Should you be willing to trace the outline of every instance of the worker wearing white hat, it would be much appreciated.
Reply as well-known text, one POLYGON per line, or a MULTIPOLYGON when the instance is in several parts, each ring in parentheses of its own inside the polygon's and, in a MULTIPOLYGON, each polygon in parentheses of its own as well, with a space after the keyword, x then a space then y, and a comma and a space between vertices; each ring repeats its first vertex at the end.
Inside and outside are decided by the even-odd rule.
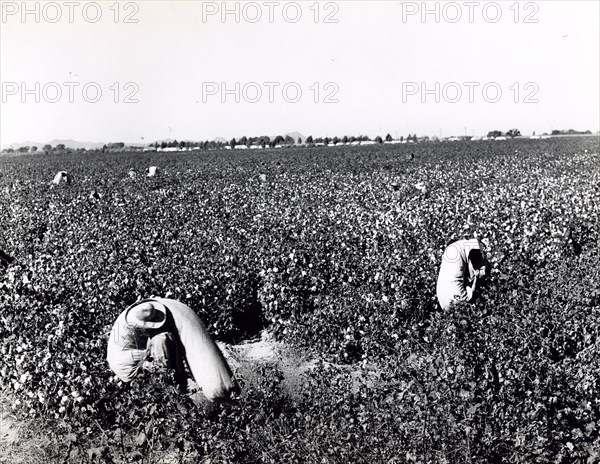
POLYGON ((210 401, 227 397, 234 388, 235 384, 232 373, 217 345, 213 341, 204 325, 191 308, 176 300, 157 298, 153 298, 136 303, 122 312, 117 319, 113 327, 108 345, 107 358, 110 367, 121 380, 128 382, 137 376, 142 368, 152 370, 157 367, 175 368, 177 380, 183 388, 188 382, 183 361, 187 362, 192 375, 205 397, 210 401))
POLYGON ((137 376, 142 368, 151 369, 155 367, 175 368, 179 376, 183 376, 184 370, 176 339, 174 333, 172 321, 168 321, 168 315, 165 306, 155 301, 142 301, 131 306, 122 312, 115 323, 109 341, 107 359, 111 368, 121 380, 128 382, 137 376))

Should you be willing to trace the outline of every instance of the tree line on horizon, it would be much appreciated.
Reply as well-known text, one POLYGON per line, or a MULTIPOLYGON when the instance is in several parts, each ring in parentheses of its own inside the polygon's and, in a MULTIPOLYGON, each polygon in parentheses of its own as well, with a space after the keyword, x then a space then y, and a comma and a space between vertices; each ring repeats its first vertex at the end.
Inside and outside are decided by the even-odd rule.
MULTIPOLYGON (((242 137, 237 141, 234 137, 228 142, 224 140, 200 141, 183 140, 157 141, 146 146, 157 149, 162 148, 195 149, 210 150, 228 147, 234 148, 238 146, 259 146, 263 148, 269 147, 303 145, 311 146, 318 144, 333 145, 367 141, 373 141, 379 144, 394 141, 393 137, 389 133, 383 138, 377 135, 373 140, 366 135, 352 136, 318 137, 308 136, 304 140, 300 137, 296 140, 289 135, 284 136, 278 135, 272 139, 268 136, 252 137, 242 137)), ((1 153, 42 153, 47 154, 54 153, 96 151, 103 152, 113 152, 135 147, 128 146, 123 142, 107 143, 101 148, 87 150, 83 148, 76 149, 67 147, 63 144, 57 144, 54 148, 49 144, 44 145, 41 150, 36 146, 23 146, 15 149, 11 148, 4 148, 1 153)), ((486 138, 492 138, 504 136, 514 138, 522 135, 519 129, 514 128, 504 132, 497 130, 489 131, 486 138)), ((440 140, 435 136, 431 137, 427 136, 419 137, 415 134, 409 134, 406 138, 402 136, 397 140, 401 141, 416 142, 421 141, 440 140)), ((581 131, 570 130, 552 130, 550 135, 592 135, 591 130, 581 131)), ((470 141, 471 136, 460 137, 470 141)), ((541 135, 549 135, 547 132, 541 135)))

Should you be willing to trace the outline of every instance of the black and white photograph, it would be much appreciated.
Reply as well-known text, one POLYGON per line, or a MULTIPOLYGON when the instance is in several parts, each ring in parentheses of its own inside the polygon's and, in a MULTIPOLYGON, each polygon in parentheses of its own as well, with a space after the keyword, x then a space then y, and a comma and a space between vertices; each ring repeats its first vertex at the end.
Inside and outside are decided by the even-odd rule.
POLYGON ((276 464, 283 463, 488 464, 600 464, 600 0, 398 1, 384 0, 212 1, 190 0, 0 1, 0 464, 276 464))

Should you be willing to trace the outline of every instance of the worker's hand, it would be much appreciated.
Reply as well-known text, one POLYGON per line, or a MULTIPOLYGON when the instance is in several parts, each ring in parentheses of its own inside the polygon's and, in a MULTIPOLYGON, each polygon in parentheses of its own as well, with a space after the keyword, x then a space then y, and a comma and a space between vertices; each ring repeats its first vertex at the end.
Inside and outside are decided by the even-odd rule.
POLYGON ((467 287, 466 289, 467 301, 471 301, 473 297, 473 288, 471 287, 467 287))
POLYGON ((157 370, 161 367, 157 365, 157 363, 150 359, 144 361, 142 368, 147 371, 152 373, 157 371, 157 370))

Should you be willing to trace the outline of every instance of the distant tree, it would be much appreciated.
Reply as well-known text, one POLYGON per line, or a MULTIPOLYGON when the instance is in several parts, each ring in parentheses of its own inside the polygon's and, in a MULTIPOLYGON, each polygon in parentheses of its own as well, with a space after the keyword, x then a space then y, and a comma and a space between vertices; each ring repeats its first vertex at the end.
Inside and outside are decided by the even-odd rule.
POLYGON ((518 129, 514 128, 516 129, 511 129, 505 134, 508 136, 512 138, 516 137, 521 136, 521 132, 518 129))
POLYGON ((155 146, 153 147, 157 149, 161 146, 156 140, 156 143, 155 141, 153 145, 150 146, 155 146))
POLYGON ((286 135, 284 141, 285 144, 288 145, 294 145, 294 140, 290 135, 286 135))
POLYGON ((14 153, 14 149, 12 148, 8 148, 7 151, 7 153, 14 153))
POLYGON ((163 149, 167 148, 168 145, 167 145, 166 141, 163 140, 160 144, 160 148, 163 149))
POLYGON ((33 146, 30 148, 30 152, 33 153, 37 152, 38 148, 37 146, 33 146))
POLYGON ((326 143, 324 144, 329 145, 330 141, 331 141, 329 137, 325 137, 323 141, 323 143, 326 143))
POLYGON ((385 138, 385 141, 389 142, 393 140, 392 136, 388 133, 385 138))
POLYGON ((332 144, 335 145, 337 145, 339 143, 340 139, 336 136, 332 139, 332 144))
POLYGON ((536 131, 533 131, 532 135, 535 136, 536 135, 536 131))
POLYGON ((413 135, 413 140, 415 143, 418 142, 418 138, 416 133, 414 134, 413 135))
POLYGON ((63 144, 59 144, 54 148, 58 151, 62 151, 65 150, 65 145, 63 144))
POLYGON ((20 153, 25 153, 29 152, 30 147, 28 146, 21 146, 23 147, 19 147, 17 151, 20 153))
POLYGON ((233 150, 234 149, 237 143, 235 138, 232 138, 230 142, 230 146, 233 150))
POLYGON ((349 140, 347 136, 345 135, 342 139, 342 143, 347 144, 349 140))
POLYGON ((401 143, 403 140, 404 142, 404 138, 402 135, 400 138, 401 143))
POLYGON ((105 153, 108 149, 107 145, 106 144, 104 145, 103 146, 101 150, 102 153, 105 153))
POLYGON ((297 142, 300 146, 303 142, 302 143, 302 138, 300 137, 298 137, 297 142))
POLYGON ((383 142, 383 140, 381 136, 377 136, 375 139, 375 142, 379 144, 382 144, 383 142))
POLYGON ((116 143, 109 143, 106 147, 110 150, 122 150, 125 146, 126 145, 122 142, 118 142, 116 143))
POLYGON ((487 138, 493 138, 502 136, 502 132, 498 130, 494 130, 489 132, 488 131, 487 138))
POLYGON ((355 141, 355 137, 353 136, 351 136, 347 139, 348 143, 353 143, 355 141))
POLYGON ((47 154, 51 152, 52 150, 52 146, 48 144, 46 144, 45 146, 44 144, 43 150, 45 154, 47 154))
POLYGON ((285 139, 280 135, 277 135, 273 141, 273 146, 279 145, 283 143, 285 139))
POLYGON ((306 144, 314 144, 312 135, 309 135, 306 139, 306 144))
POLYGON ((552 130, 551 135, 560 135, 561 133, 561 131, 559 130, 552 130))
POLYGON ((182 149, 183 148, 187 145, 186 144, 184 141, 180 141, 178 145, 178 148, 182 149))

